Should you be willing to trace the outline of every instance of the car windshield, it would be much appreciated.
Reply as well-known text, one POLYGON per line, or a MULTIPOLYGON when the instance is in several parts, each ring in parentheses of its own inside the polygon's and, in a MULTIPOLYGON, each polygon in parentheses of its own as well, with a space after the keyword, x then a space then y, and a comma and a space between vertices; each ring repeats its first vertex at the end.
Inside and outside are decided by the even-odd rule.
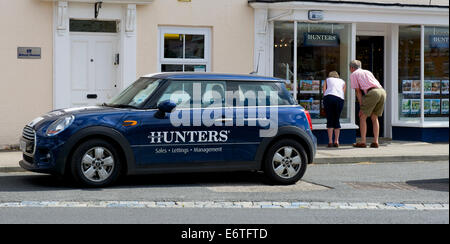
POLYGON ((161 82, 163 80, 159 79, 145 78, 140 78, 130 86, 118 95, 112 99, 110 103, 104 104, 106 106, 128 108, 143 108, 143 107, 148 99, 154 92, 161 82))

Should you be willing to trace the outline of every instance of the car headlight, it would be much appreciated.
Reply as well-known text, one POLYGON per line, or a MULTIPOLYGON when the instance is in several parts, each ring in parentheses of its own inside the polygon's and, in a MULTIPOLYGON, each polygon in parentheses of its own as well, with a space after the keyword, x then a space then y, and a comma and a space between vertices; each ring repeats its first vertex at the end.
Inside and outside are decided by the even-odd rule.
POLYGON ((75 118, 73 115, 68 115, 70 116, 65 116, 60 118, 51 124, 48 128, 46 132, 46 135, 49 136, 54 136, 65 130, 67 128, 72 124, 75 118))

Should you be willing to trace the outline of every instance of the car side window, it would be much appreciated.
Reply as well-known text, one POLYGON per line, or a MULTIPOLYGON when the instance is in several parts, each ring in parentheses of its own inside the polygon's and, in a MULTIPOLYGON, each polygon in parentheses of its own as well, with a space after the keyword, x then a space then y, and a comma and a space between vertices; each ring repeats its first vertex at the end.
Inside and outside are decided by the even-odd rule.
POLYGON ((283 91, 277 84, 273 83, 260 83, 254 82, 250 83, 243 83, 239 84, 237 88, 238 96, 234 97, 239 99, 235 102, 236 106, 262 106, 285 105, 289 105, 290 101, 284 96, 283 91), (272 99, 274 99, 275 103, 271 102, 271 98, 271 94, 275 95, 272 99))
POLYGON ((208 108, 223 107, 224 105, 225 99, 226 83, 222 81, 170 81, 170 83, 158 101, 158 105, 161 101, 170 100, 177 104, 177 108, 192 108, 195 100, 196 104, 197 103, 201 102, 201 108, 208 108), (195 98, 194 95, 201 95, 201 97, 195 98), (198 89, 198 91, 194 91, 194 89, 198 89))
POLYGON ((173 102, 177 104, 177 108, 190 108, 192 104, 193 84, 193 82, 189 81, 170 81, 169 85, 159 99, 157 104, 158 104, 163 101, 167 100, 171 100, 173 102))
POLYGON ((205 108, 211 108, 224 107, 225 101, 226 82, 218 81, 207 81, 209 82, 204 82, 202 85, 202 107, 205 108))

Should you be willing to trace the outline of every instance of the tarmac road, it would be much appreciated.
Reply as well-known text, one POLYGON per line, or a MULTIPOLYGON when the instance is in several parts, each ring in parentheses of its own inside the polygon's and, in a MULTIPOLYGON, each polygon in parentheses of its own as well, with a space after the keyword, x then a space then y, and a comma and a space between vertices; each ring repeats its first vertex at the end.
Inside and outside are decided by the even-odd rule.
POLYGON ((189 174, 128 177, 111 187, 103 189, 81 189, 70 183, 58 180, 51 176, 28 173, 0 173, 0 223, 183 223, 238 223, 243 224, 300 223, 449 223, 448 201, 449 197, 449 161, 438 162, 380 163, 341 164, 335 165, 322 164, 309 166, 303 181, 291 186, 272 186, 264 184, 262 175, 255 173, 189 174))

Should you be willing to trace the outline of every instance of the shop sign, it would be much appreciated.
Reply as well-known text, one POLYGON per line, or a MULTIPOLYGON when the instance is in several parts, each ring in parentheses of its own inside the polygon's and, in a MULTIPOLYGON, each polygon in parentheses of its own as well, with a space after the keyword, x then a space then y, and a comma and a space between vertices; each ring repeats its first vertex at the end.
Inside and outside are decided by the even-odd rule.
POLYGON ((318 46, 335 47, 340 45, 339 35, 338 34, 334 34, 314 33, 304 33, 304 46, 318 46))
POLYGON ((41 59, 41 48, 39 47, 18 47, 17 50, 17 58, 20 59, 41 59))
POLYGON ((429 39, 430 47, 431 48, 449 48, 449 36, 447 35, 430 35, 430 41, 429 39))

